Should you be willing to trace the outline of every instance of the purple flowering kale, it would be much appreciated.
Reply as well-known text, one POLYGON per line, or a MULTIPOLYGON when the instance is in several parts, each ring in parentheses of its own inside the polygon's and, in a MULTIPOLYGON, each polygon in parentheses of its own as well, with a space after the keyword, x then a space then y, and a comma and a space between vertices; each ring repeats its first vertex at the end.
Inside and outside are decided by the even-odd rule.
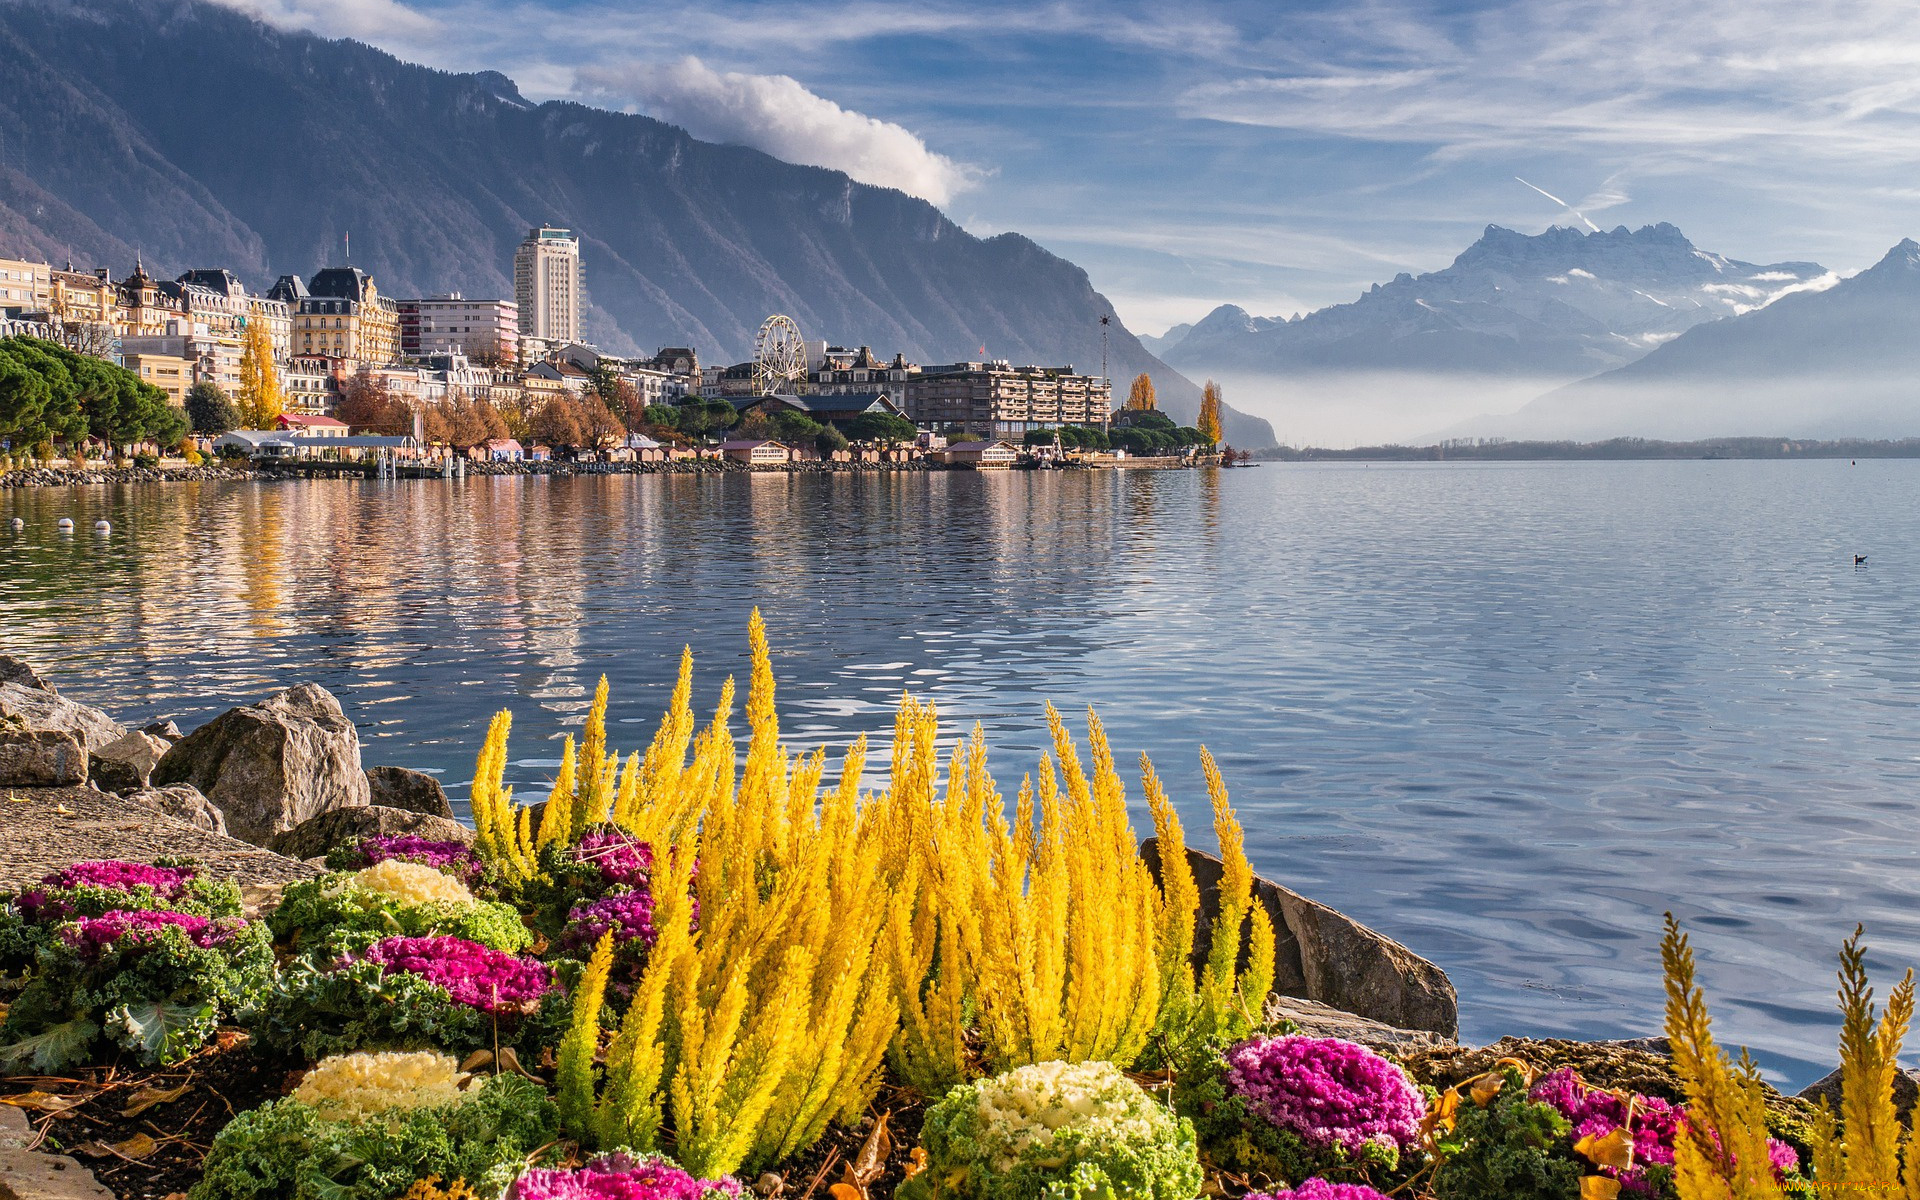
MULTIPOLYGON (((1637 1095, 1632 1097, 1630 1133, 1633 1145, 1633 1166, 1622 1169, 1601 1166, 1601 1173, 1619 1182, 1626 1191, 1647 1195, 1659 1195, 1660 1189, 1648 1176, 1646 1167, 1674 1165, 1674 1144, 1686 1110, 1658 1097, 1637 1095)), ((1629 1102, 1619 1094, 1586 1085, 1572 1068, 1561 1068, 1541 1078, 1530 1091, 1530 1099, 1554 1107, 1572 1124, 1571 1140, 1576 1143, 1587 1138, 1600 1138, 1629 1125, 1629 1102)), ((1799 1169, 1798 1154, 1790 1145, 1769 1138, 1769 1155, 1777 1174, 1799 1169)))
POLYGON ((58 895, 86 889, 133 894, 137 888, 149 888, 154 898, 162 902, 178 900, 186 891, 195 874, 191 869, 162 867, 116 860, 102 860, 77 863, 45 876, 37 887, 22 892, 15 901, 21 912, 30 921, 57 922, 71 915, 74 909, 70 896, 58 895))
POLYGON ((1249 1110, 1284 1131, 1294 1134, 1316 1151, 1338 1147, 1357 1155, 1369 1142, 1399 1150, 1415 1145, 1426 1112, 1423 1098, 1399 1068, 1367 1048, 1341 1039, 1290 1036, 1246 1041, 1227 1051, 1227 1087, 1245 1101, 1249 1110))
POLYGON ((195 946, 206 949, 226 944, 245 924, 235 917, 217 920, 190 914, 153 910, 121 911, 115 910, 95 918, 82 918, 62 930, 62 939, 85 959, 97 959, 101 952, 126 940, 138 942, 155 940, 155 935, 168 928, 179 928, 195 946))
POLYGON ((491 949, 475 942, 452 936, 394 937, 377 942, 364 953, 364 960, 381 964, 383 976, 405 971, 443 988, 456 1003, 485 1012, 531 1012, 552 988, 551 972, 543 964, 491 949))
POLYGON ((601 825, 588 830, 570 852, 575 861, 597 867, 604 882, 610 886, 642 886, 648 881, 653 863, 652 847, 615 826, 601 825))
POLYGON ((616 949, 631 947, 644 950, 652 947, 658 936, 652 922, 653 904, 651 894, 643 889, 617 893, 592 902, 575 905, 570 911, 562 942, 567 949, 591 951, 605 934, 613 932, 616 949))
POLYGON ((434 840, 411 835, 378 835, 363 840, 339 856, 342 860, 336 869, 359 870, 392 859, 429 867, 454 877, 471 887, 479 883, 484 874, 484 863, 478 853, 465 843, 451 840, 434 840))
POLYGON ((1367 1185, 1338 1183, 1315 1177, 1306 1180, 1294 1189, 1272 1193, 1249 1194, 1244 1200, 1389 1200, 1384 1194, 1367 1185))
POLYGON ((717 1200, 744 1195, 740 1186, 734 1179, 702 1180, 694 1178, 666 1159, 615 1153, 594 1160, 577 1169, 536 1169, 526 1172, 508 1189, 504 1200, 717 1200))

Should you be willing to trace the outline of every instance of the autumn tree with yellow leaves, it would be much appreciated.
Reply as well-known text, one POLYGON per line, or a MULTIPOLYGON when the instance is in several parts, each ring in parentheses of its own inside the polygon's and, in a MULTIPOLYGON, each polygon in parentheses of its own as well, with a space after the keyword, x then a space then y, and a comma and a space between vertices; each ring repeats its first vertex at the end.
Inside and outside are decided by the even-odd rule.
POLYGON ((1134 378, 1124 408, 1131 411, 1151 411, 1157 407, 1157 398, 1152 379, 1147 373, 1141 373, 1134 378))
POLYGON ((1206 443, 1216 445, 1221 441, 1223 434, 1221 412, 1221 388, 1212 380, 1208 380, 1204 387, 1196 427, 1206 443))
POLYGON ((264 324, 254 320, 244 331, 237 400, 243 427, 251 429, 270 429, 286 408, 286 398, 280 382, 271 342, 264 324))

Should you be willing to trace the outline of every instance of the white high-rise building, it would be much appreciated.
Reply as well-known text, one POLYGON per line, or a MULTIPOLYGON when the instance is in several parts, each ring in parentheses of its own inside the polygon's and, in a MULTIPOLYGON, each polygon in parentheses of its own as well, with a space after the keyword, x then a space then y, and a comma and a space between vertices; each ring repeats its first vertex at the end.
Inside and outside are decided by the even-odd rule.
POLYGON ((559 343, 576 342, 580 338, 581 270, 578 239, 571 230, 544 226, 532 230, 518 248, 515 257, 515 294, 521 335, 559 343))

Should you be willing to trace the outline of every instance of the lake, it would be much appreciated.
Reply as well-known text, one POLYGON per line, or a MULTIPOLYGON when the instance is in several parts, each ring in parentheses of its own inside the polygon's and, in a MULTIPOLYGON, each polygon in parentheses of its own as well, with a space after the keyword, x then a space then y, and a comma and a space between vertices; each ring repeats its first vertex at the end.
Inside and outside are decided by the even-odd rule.
POLYGON ((887 734, 902 689, 935 699, 951 733, 985 725, 1000 786, 1010 798, 1045 743, 1042 704, 1052 699, 1078 728, 1095 704, 1123 761, 1149 752, 1188 817, 1190 842, 1211 847, 1195 747, 1205 742, 1222 761, 1257 870, 1355 916, 1440 963, 1458 986, 1466 1039, 1521 1033, 1606 1037, 1658 1032, 1660 913, 1671 908, 1692 932, 1723 1039, 1751 1044, 1774 1078, 1807 1083, 1834 1062, 1833 952, 1864 921, 1881 990, 1920 955, 1920 618, 1920 461, 1273 465, 1233 472, 669 476, 145 485, 0 491, 0 649, 34 660, 68 693, 134 722, 169 716, 185 726, 303 679, 333 690, 360 726, 367 760, 434 770, 459 802, 491 713, 514 710, 511 776, 525 795, 551 777, 559 735, 579 727, 598 676, 611 677, 616 746, 641 750, 666 701, 682 645, 694 647, 697 703, 710 705, 727 673, 744 674, 748 609, 761 606, 775 651, 784 732, 794 748, 887 734))

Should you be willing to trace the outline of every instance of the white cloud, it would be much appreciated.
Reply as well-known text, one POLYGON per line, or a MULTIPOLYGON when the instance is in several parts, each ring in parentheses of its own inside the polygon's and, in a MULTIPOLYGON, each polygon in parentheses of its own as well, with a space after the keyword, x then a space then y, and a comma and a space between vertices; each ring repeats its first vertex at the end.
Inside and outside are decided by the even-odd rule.
POLYGON ((305 30, 329 37, 350 37, 378 45, 391 40, 434 34, 441 29, 439 22, 394 0, 214 0, 219 4, 248 14, 279 28, 305 30))
POLYGON ((636 63, 620 67, 587 67, 578 72, 582 90, 632 99, 642 110, 683 127, 704 140, 746 145, 790 162, 837 169, 864 183, 898 189, 942 206, 979 180, 985 172, 930 150, 921 138, 902 126, 852 111, 812 92, 792 77, 715 71, 696 57, 665 65, 636 63))
POLYGON ((1902 0, 1709 0, 1678 6, 1663 0, 1624 0, 1600 6, 1581 0, 1506 0, 1463 16, 1439 17, 1405 0, 1382 0, 1300 20, 1276 32, 1333 48, 1316 60, 1293 59, 1278 69, 1249 71, 1189 88, 1179 102, 1185 116, 1374 141, 1433 145, 1450 158, 1546 147, 1618 153, 1692 165, 1792 153, 1833 162, 1890 156, 1901 162, 1920 161, 1920 9, 1902 0))

